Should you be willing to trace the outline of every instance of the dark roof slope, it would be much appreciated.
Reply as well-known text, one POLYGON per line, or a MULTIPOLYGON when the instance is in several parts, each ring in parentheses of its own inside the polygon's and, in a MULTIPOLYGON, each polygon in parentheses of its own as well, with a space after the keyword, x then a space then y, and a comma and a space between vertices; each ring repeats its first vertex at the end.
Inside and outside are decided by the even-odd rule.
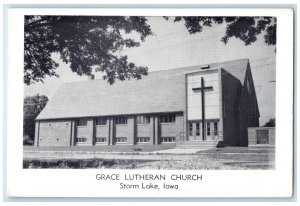
MULTIPOLYGON (((121 82, 117 82, 110 86, 105 80, 95 80, 67 83, 62 85, 50 99, 43 111, 38 115, 37 120, 46 119, 54 119, 78 117, 82 117, 135 114, 184 111, 185 105, 185 73, 193 72, 200 70, 201 66, 188 67, 151 72, 141 80, 133 80, 121 82)), ((209 64, 211 68, 222 68, 226 70, 237 78, 242 82, 244 81, 246 69, 248 63, 248 59, 242 59, 233 61, 209 64)))

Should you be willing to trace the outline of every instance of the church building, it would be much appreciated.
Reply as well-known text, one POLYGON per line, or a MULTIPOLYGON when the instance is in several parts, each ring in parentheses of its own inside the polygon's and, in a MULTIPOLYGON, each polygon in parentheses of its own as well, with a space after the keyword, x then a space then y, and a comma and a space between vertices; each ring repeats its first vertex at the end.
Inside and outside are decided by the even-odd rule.
POLYGON ((112 85, 101 79, 95 79, 91 77, 86 81, 66 83, 59 88, 36 119, 35 136, 35 146, 66 146, 129 145, 148 144, 150 145, 187 142, 196 142, 200 143, 212 142, 217 145, 248 146, 247 127, 259 127, 259 112, 254 84, 249 59, 241 59, 232 61, 195 66, 151 72, 140 80, 118 81, 112 85))

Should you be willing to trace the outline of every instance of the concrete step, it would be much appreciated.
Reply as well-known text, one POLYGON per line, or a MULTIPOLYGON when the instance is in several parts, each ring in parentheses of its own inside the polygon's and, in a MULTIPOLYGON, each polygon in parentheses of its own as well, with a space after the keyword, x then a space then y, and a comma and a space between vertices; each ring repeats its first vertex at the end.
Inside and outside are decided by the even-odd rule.
POLYGON ((202 142, 178 142, 177 145, 213 145, 219 142, 215 141, 217 142, 208 142, 204 141, 202 142))
POLYGON ((178 149, 211 149, 215 147, 218 143, 218 141, 210 140, 200 141, 195 140, 191 140, 189 141, 177 142, 176 147, 178 149))
POLYGON ((216 145, 179 145, 175 147, 178 148, 194 148, 209 147, 213 147, 216 145))

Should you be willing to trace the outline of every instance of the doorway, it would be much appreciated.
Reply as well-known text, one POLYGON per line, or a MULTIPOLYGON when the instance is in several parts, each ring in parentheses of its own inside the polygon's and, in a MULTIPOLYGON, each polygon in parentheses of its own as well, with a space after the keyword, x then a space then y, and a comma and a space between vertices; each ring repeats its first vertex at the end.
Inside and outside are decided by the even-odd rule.
POLYGON ((201 129, 201 122, 199 121, 197 122, 190 122, 188 123, 189 133, 188 131, 189 135, 187 136, 189 136, 189 140, 202 140, 201 129))

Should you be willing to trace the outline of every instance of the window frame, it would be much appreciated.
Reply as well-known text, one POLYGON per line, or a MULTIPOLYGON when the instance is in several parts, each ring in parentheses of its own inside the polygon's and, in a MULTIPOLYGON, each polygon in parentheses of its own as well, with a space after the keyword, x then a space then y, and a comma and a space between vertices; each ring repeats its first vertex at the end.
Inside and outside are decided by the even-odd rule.
POLYGON ((171 124, 176 122, 176 114, 163 114, 165 115, 161 115, 160 114, 159 119, 160 124, 171 124))
POLYGON ((96 117, 95 120, 95 125, 98 126, 106 126, 107 124, 107 119, 108 121, 107 117, 96 117))
POLYGON ((144 144, 142 143, 146 144, 150 143, 150 137, 137 137, 137 143, 142 144, 140 143, 144 144), (139 141, 141 140, 149 140, 147 141, 139 141))
POLYGON ((211 136, 211 129, 210 122, 207 122, 206 125, 206 132, 207 136, 211 136))
POLYGON ((136 125, 137 124, 149 124, 150 122, 150 116, 148 115, 137 115, 135 118, 136 125))
POLYGON ((161 142, 164 143, 176 143, 176 138, 173 136, 167 136, 165 137, 161 137, 161 142), (166 138, 168 141, 165 141, 166 138), (169 141, 169 140, 173 140, 174 141, 169 141))
POLYGON ((85 137, 77 137, 76 140, 76 144, 79 143, 79 144, 83 144, 87 143, 87 138, 85 137), (81 141, 78 141, 79 140, 81 141), (85 141, 82 141, 83 140, 85 141))
POLYGON ((95 143, 98 144, 102 144, 107 143, 107 137, 96 137, 95 139, 95 143), (104 141, 97 141, 101 139, 102 140, 106 140, 104 141))
POLYGON ((88 123, 87 118, 80 118, 76 120, 76 126, 81 127, 86 127, 87 125, 87 121, 88 123), (84 124, 81 123, 85 122, 84 123, 84 124))
POLYGON ((116 116, 118 117, 114 117, 114 124, 117 125, 127 125, 128 121, 128 117, 126 116, 116 116))
POLYGON ((116 137, 115 139, 115 143, 118 144, 126 144, 127 142, 127 137, 116 137), (117 141, 121 139, 125 139, 125 141, 117 141))
POLYGON ((218 135, 218 122, 214 122, 214 126, 213 124, 214 128, 214 129, 213 132, 214 130, 214 135, 218 135))

